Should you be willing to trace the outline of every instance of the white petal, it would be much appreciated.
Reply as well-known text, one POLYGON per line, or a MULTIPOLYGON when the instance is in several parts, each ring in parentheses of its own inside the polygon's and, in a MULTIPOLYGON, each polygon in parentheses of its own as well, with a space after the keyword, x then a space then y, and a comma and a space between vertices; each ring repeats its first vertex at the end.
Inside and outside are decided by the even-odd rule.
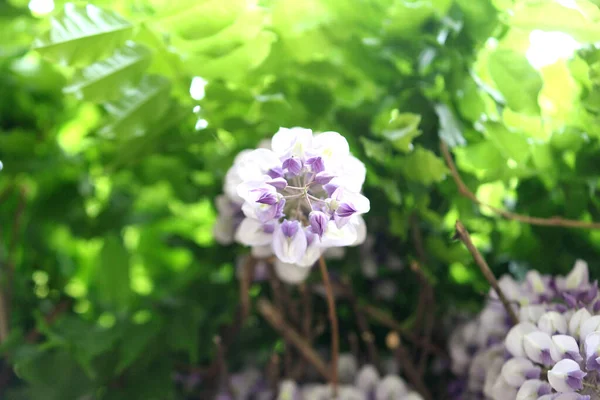
POLYGON ((510 385, 517 388, 521 386, 526 380, 526 372, 534 368, 533 364, 530 360, 520 357, 515 357, 505 362, 501 370, 501 374, 506 382, 510 385))
POLYGON ((281 167, 281 162, 275 153, 270 150, 260 148, 251 151, 238 163, 237 172, 242 181, 258 180, 271 169, 277 167, 281 167))
POLYGON ((551 349, 551 356, 554 361, 557 362, 564 358, 567 352, 572 352, 579 353, 579 346, 576 340, 572 336, 566 335, 553 335, 552 340, 554 345, 551 349))
POLYGON ((555 311, 551 311, 546 313, 540 317, 537 324, 539 329, 542 331, 552 335, 556 333, 565 334, 567 331, 567 320, 562 314, 555 311))
POLYGON ((332 168, 345 160, 350 153, 348 142, 343 136, 336 132, 331 131, 327 131, 314 136, 312 145, 316 155, 321 157, 323 160, 327 169, 332 168))
POLYGON ((566 289, 578 289, 589 284, 589 277, 588 264, 583 260, 576 260, 574 267, 571 271, 567 276, 565 280, 566 289))
POLYGON ((237 241, 245 245, 252 246, 262 246, 271 243, 273 235, 269 233, 265 233, 263 229, 263 225, 258 221, 254 219, 249 218, 245 218, 241 223, 236 232, 235 237, 237 241))
POLYGON ((546 333, 541 331, 537 331, 526 334, 524 338, 523 344, 525 352, 528 358, 534 362, 542 364, 542 351, 546 350, 550 351, 553 345, 552 338, 546 333))
POLYGON ((224 215, 219 215, 213 227, 213 235, 215 239, 219 244, 226 245, 233 243, 234 235, 234 230, 233 221, 230 216, 224 215))
POLYGON ((349 223, 340 228, 337 227, 334 221, 328 221, 327 228, 321 240, 321 247, 332 247, 347 246, 351 245, 356 242, 358 237, 357 226, 349 223))
POLYGON ((520 323, 511 328, 506 337, 505 342, 506 349, 515 357, 526 357, 525 351, 523 346, 524 336, 529 333, 533 332, 537 330, 536 326, 529 322, 523 322, 525 323, 520 323))
POLYGON ((580 338, 581 342, 583 342, 587 336, 593 332, 598 331, 600 330, 600 316, 594 316, 590 318, 589 318, 584 322, 582 324, 580 330, 580 338))
POLYGON ((280 227, 277 227, 273 235, 273 249, 275 254, 279 259, 281 261, 285 263, 295 264, 301 261, 307 249, 307 239, 302 229, 299 229, 293 237, 289 238, 285 236, 280 227))
POLYGON ((549 383, 556 391, 561 392, 573 392, 575 391, 571 386, 567 384, 566 377, 569 372, 580 370, 580 367, 578 363, 569 359, 565 359, 558 362, 547 374, 549 383))
POLYGON ((369 392, 375 389, 375 387, 379 384, 380 378, 379 374, 374 366, 370 365, 366 365, 361 368, 356 377, 355 383, 356 387, 364 392, 369 392))
POLYGON ((355 157, 350 155, 343 160, 337 167, 331 170, 331 173, 337 176, 330 182, 353 192, 360 192, 364 183, 366 175, 366 167, 362 162, 355 157))
POLYGON ((363 244, 366 239, 367 233, 367 229, 366 224, 362 216, 358 215, 353 215, 350 220, 348 224, 354 224, 356 227, 357 237, 355 241, 350 246, 357 246, 363 244))
POLYGON ((257 258, 266 258, 272 255, 273 255, 272 245, 269 243, 270 244, 259 246, 253 246, 251 250, 252 255, 257 258))
POLYGON ((276 273, 279 278, 284 282, 290 284, 297 284, 303 282, 308 276, 312 268, 301 267, 294 264, 284 263, 276 259, 274 264, 276 273))
POLYGON ((400 377, 393 375, 388 375, 382 379, 378 386, 377 385, 375 396, 376 400, 387 400, 391 398, 396 398, 397 395, 406 394, 408 391, 406 384, 400 377))
POLYGON ((569 321, 569 334, 575 337, 579 337, 580 333, 581 326, 587 319, 591 318, 591 314, 584 308, 580 309, 572 315, 569 321))
POLYGON ((302 267, 312 267, 315 263, 323 253, 324 249, 319 246, 316 239, 310 246, 308 246, 301 260, 296 263, 302 267))
POLYGON ((524 382, 521 386, 516 396, 516 400, 537 400, 539 396, 538 397, 538 392, 541 386, 545 384, 544 382, 538 379, 531 379, 524 382))
POLYGON ((286 158, 293 154, 303 158, 304 154, 306 150, 311 150, 313 137, 312 130, 298 127, 290 128, 281 127, 274 135, 271 141, 271 148, 278 158, 286 158))

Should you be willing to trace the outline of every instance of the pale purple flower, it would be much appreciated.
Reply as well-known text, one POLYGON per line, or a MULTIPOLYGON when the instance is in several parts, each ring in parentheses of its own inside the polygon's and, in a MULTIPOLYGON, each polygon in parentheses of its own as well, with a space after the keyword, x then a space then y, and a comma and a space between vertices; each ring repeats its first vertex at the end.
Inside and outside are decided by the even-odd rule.
POLYGON ((233 167, 228 171, 224 189, 227 196, 240 206, 245 218, 235 229, 235 241, 253 247, 253 254, 275 255, 281 262, 306 267, 312 266, 315 262, 328 248, 358 245, 363 242, 366 235, 365 223, 361 216, 370 210, 369 200, 360 193, 366 172, 364 165, 350 154, 348 143, 338 132, 327 132, 313 134, 312 130, 301 128, 282 128, 273 136, 269 148, 244 151, 235 159, 233 167), (258 225, 264 225, 265 229, 260 229, 258 225))

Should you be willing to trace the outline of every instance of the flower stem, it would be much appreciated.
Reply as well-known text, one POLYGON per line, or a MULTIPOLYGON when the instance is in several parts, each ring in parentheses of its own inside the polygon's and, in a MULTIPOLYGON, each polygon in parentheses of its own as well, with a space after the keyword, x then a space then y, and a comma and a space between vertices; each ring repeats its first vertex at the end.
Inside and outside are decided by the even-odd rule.
POLYGON ((319 264, 324 284, 326 290, 329 316, 331 327, 331 350, 332 354, 331 358, 332 370, 331 376, 334 398, 337 398, 338 374, 339 341, 339 330, 334 296, 326 264, 324 258, 321 256, 319 260, 319 264))

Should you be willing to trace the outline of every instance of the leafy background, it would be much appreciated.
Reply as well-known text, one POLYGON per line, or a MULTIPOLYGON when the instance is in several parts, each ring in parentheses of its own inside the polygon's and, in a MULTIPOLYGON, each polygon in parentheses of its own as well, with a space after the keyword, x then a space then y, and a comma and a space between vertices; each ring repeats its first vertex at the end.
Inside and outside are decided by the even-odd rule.
MULTIPOLYGON (((509 272, 519 277, 532 267, 547 273, 566 273, 577 258, 588 260, 592 272, 599 271, 600 231, 529 225, 503 217, 461 195, 440 150, 440 140, 449 145, 463 180, 480 202, 526 215, 600 222, 600 90, 600 52, 593 44, 600 41, 600 3, 596 0, 364 0, 352 2, 341 0, 205 0, 201 1, 109 0, 73 4, 39 0, 3 0, 0 5, 0 157, 5 167, 0 174, 0 254, 3 301, 0 388, 7 399, 165 399, 202 398, 197 388, 189 392, 172 377, 210 364, 215 355, 212 338, 234 320, 239 298, 235 262, 247 249, 218 246, 211 233, 216 214, 212 200, 221 192, 222 180, 236 153, 269 137, 281 126, 340 131, 369 170, 364 190, 373 205, 366 221, 375 244, 371 249, 349 249, 343 259, 329 263, 334 274, 348 276, 360 301, 372 302, 410 328, 422 313, 441 315, 477 310, 487 286, 463 245, 451 240, 455 219, 462 219, 497 276, 509 272), (439 298, 435 308, 418 311, 418 279, 406 266, 417 258, 439 298), (363 277, 360 264, 369 251, 377 256, 377 278, 363 277), (393 282, 397 294, 388 300, 374 299, 374 288, 383 281, 393 282), (405 266, 401 272, 389 266, 390 257, 400 258, 405 266)), ((231 344, 228 361, 233 371, 249 359, 261 366, 283 347, 279 337, 254 312, 231 344)), ((353 329, 353 311, 342 303, 339 310, 343 333, 353 329)), ((253 300, 268 292, 268 285, 256 283, 250 293, 253 300)), ((376 328, 377 344, 384 353, 386 329, 376 328)), ((442 345, 446 332, 440 323, 433 335, 442 345)), ((315 298, 315 313, 325 315, 323 300, 315 298)), ((342 336, 342 350, 350 348, 347 338, 342 336)), ((440 377, 430 372, 427 379, 433 382, 440 377)), ((320 281, 315 271, 309 282, 320 281)), ((326 333, 318 341, 327 346, 326 333)))

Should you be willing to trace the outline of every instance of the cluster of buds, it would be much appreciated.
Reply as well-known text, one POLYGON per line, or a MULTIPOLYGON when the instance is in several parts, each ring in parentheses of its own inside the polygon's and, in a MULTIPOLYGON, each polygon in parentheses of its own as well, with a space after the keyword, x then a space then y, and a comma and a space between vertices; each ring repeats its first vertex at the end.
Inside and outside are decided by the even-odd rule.
POLYGON ((588 265, 579 259, 568 276, 544 276, 535 271, 530 271, 523 282, 519 283, 505 275, 500 281, 500 288, 509 300, 520 320, 514 325, 493 290, 486 306, 476 319, 458 328, 451 337, 449 344, 453 372, 462 378, 454 388, 454 396, 461 399, 524 400, 585 400, 600 399, 600 299, 597 281, 589 282, 588 265))
POLYGON ((224 245, 235 241, 251 247, 254 257, 275 256, 281 270, 286 266, 311 267, 328 248, 358 245, 365 240, 366 228, 361 215, 369 211, 370 201, 360 193, 365 179, 366 170, 363 164, 351 154, 346 139, 336 132, 326 132, 315 134, 309 129, 297 128, 282 128, 273 136, 269 148, 261 147, 254 150, 245 150, 237 156, 225 179, 224 194, 216 199, 219 216, 215 229, 215 238, 224 245))

